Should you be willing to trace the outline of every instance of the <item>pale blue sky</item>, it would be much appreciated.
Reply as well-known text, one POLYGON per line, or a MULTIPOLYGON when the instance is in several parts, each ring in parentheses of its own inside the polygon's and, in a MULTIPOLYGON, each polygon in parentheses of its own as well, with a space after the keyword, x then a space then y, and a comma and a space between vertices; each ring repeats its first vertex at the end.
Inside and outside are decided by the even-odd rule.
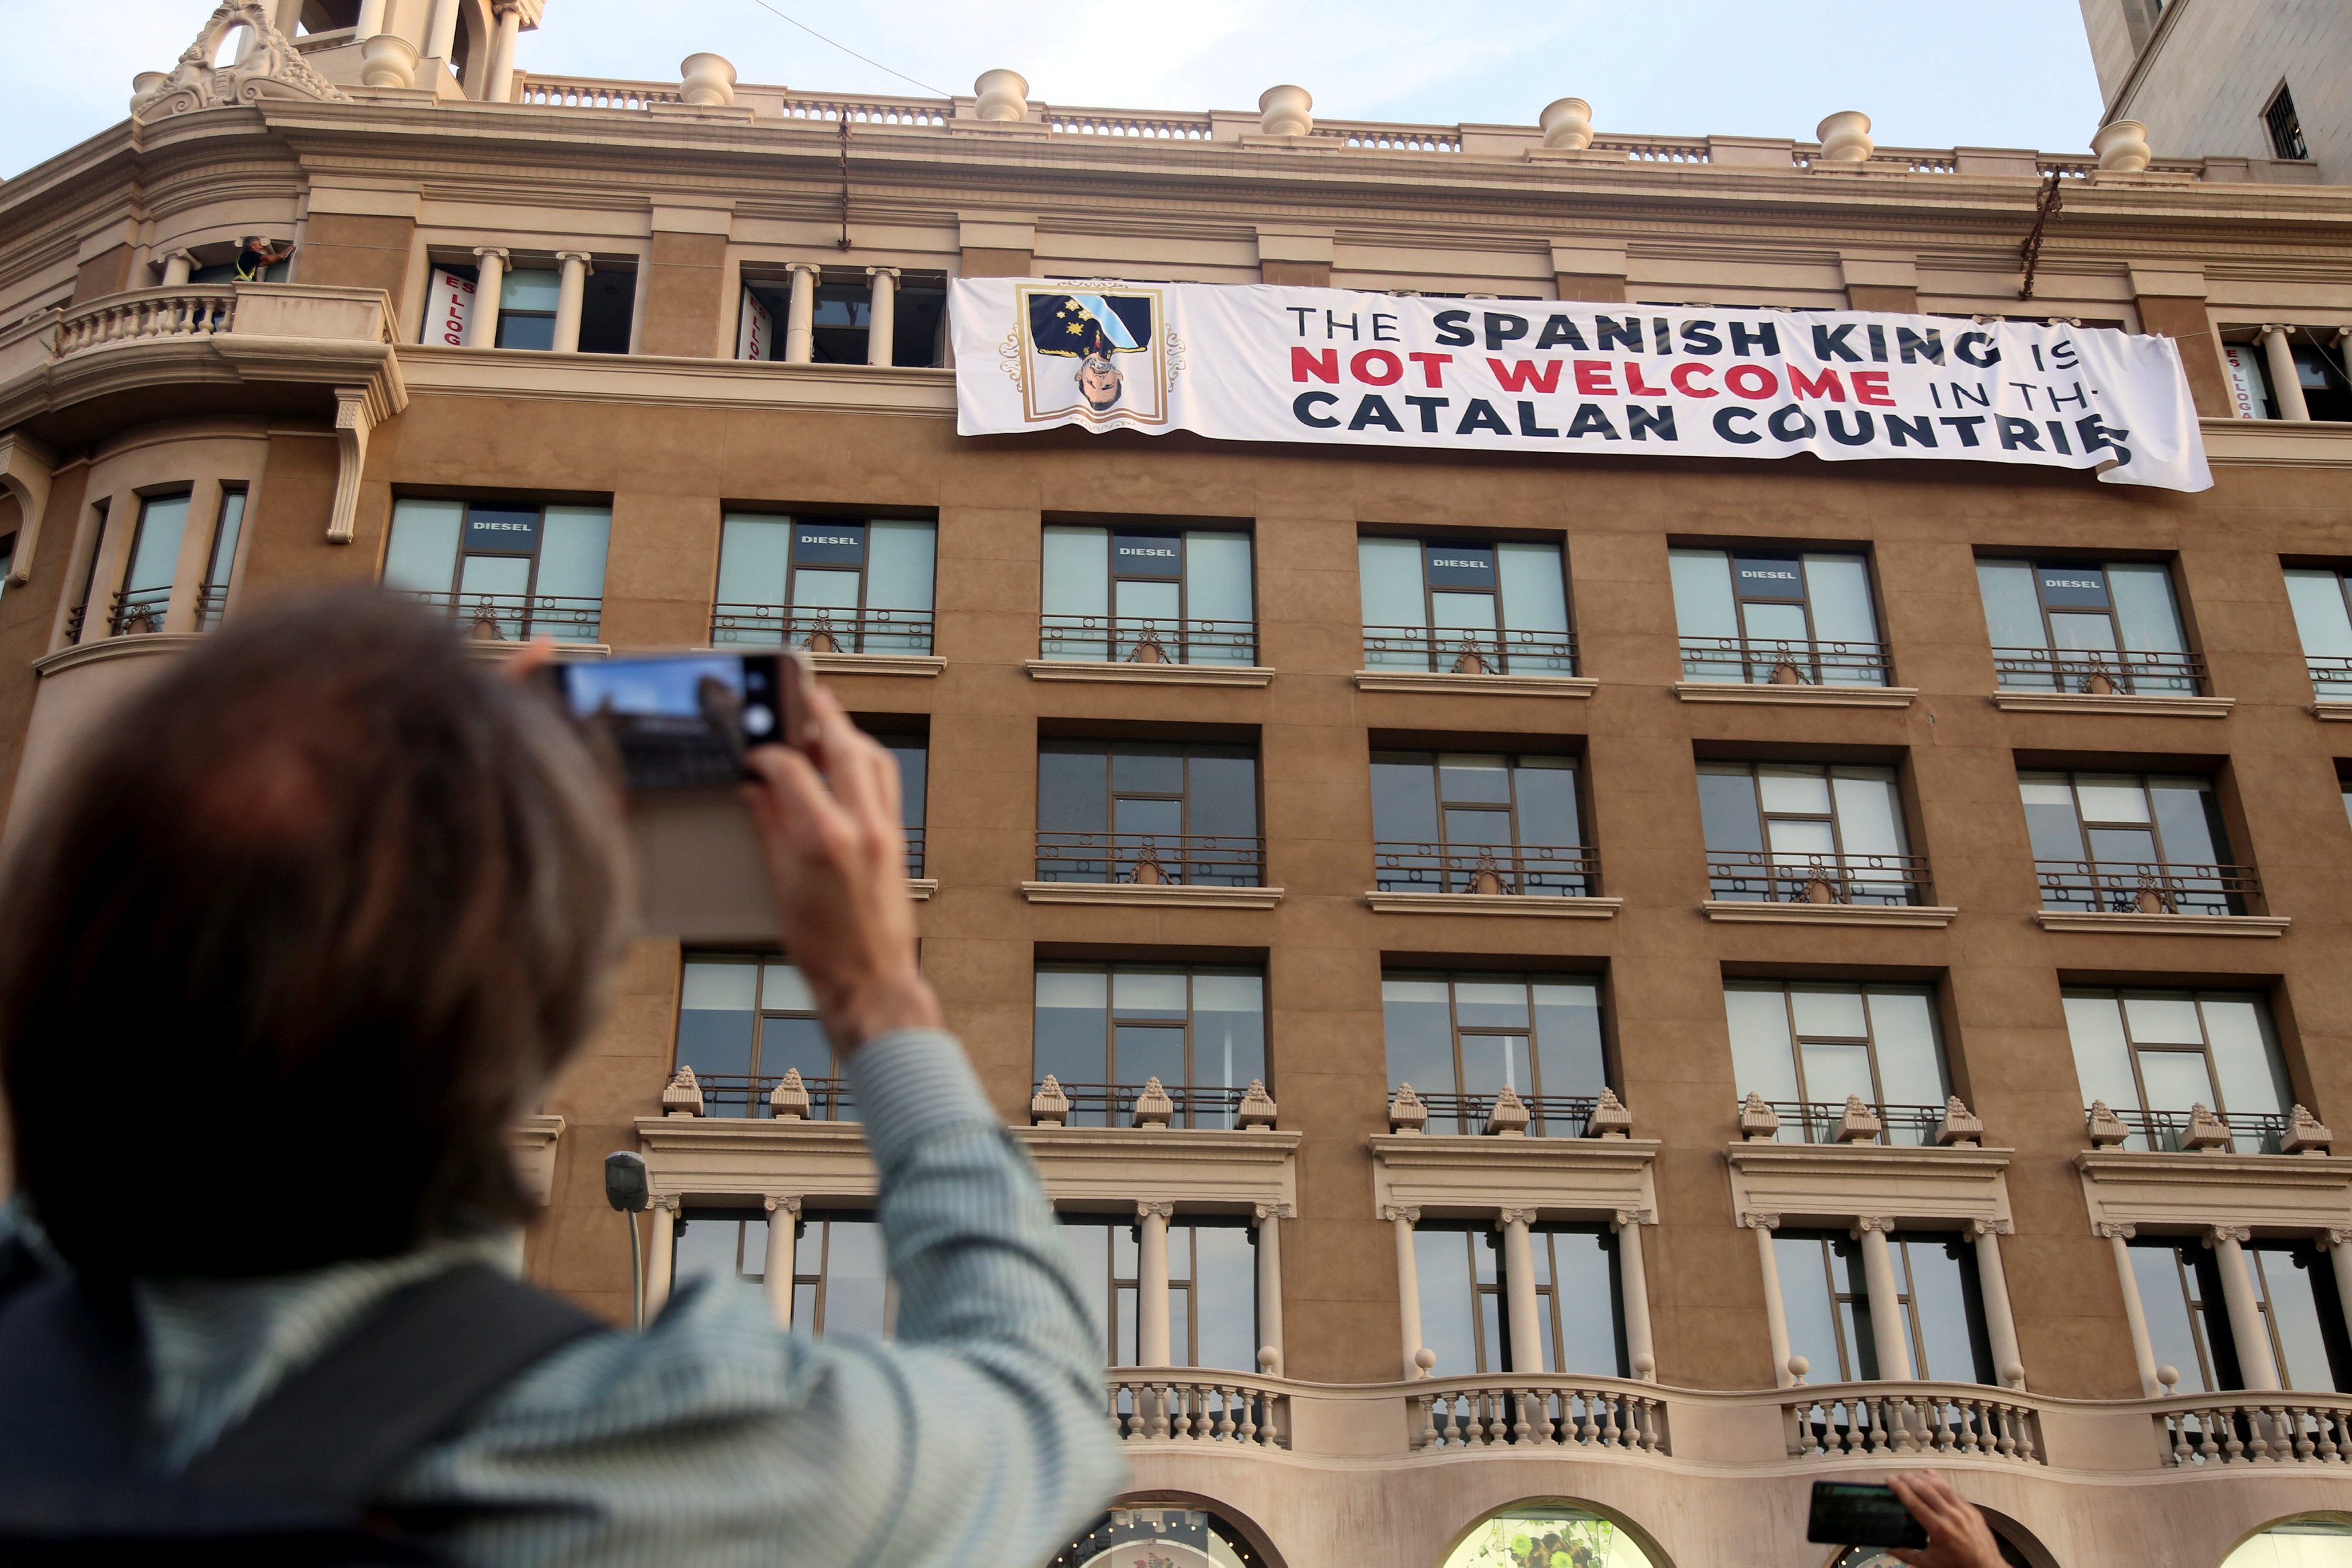
MULTIPOLYGON (((1867 111, 1884 145, 1993 145, 2084 152, 2102 108, 2074 0, 1974 0, 1959 6, 1818 0, 1184 0, 1177 5, 1088 0, 1048 9, 1031 0, 891 0, 887 4, 771 0, 775 8, 886 66, 948 92, 969 93, 979 71, 1004 65, 1024 72, 1039 99, 1079 106, 1170 110, 1249 109, 1267 85, 1298 82, 1330 118, 1531 124, 1545 102, 1570 94, 1589 99, 1602 131, 1809 137, 1824 114, 1849 108, 1867 111)), ((15 174, 121 119, 135 71, 168 68, 212 10, 212 0, 0 0, 0 173, 15 174)), ((917 93, 921 90, 820 42, 751 0, 548 0, 545 25, 520 45, 524 69, 674 81, 683 56, 709 49, 730 57, 743 80, 818 90, 917 93)))

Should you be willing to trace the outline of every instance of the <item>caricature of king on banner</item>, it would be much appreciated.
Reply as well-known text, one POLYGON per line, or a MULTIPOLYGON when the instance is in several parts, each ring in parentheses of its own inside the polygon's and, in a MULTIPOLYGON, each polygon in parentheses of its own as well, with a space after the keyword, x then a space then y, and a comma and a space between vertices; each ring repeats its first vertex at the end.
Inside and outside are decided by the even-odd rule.
POLYGON ((1093 430, 1189 431, 1217 439, 1349 445, 1758 459, 1808 454, 1823 460, 1967 461, 2092 470, 2102 482, 2200 491, 2212 484, 2179 349, 2170 339, 2068 325, 1885 313, 1396 297, 1304 287, 958 278, 950 290, 961 434, 1001 434, 1072 424, 1093 430))

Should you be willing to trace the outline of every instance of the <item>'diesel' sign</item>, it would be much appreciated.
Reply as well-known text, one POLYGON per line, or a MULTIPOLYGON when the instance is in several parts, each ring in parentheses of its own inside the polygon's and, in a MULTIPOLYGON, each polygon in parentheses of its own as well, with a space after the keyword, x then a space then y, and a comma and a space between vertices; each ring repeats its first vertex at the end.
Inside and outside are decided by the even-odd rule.
POLYGON ((1007 434, 1073 423, 1092 429, 1186 430, 1222 439, 1366 445, 1771 458, 1805 451, 1826 460, 1965 460, 2092 469, 2105 481, 2200 491, 2212 484, 2179 354, 2171 340, 2106 329, 1850 311, 1792 312, 1402 298, 1275 286, 1134 285, 996 278, 955 280, 950 292, 961 434, 1007 434))

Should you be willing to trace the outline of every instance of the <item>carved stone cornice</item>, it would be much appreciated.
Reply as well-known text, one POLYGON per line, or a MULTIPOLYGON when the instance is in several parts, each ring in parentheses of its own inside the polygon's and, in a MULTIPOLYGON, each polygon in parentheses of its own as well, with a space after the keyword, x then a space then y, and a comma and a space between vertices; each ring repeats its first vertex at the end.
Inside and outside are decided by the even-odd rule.
POLYGON ((1884 1145, 1864 1143, 1829 1145, 1743 1142, 1727 1145, 1733 1214, 1767 1214, 1834 1224, 1852 1224, 1859 1215, 1890 1216, 1902 1222, 1999 1220, 2011 1218, 2005 1174, 2013 1151, 1998 1147, 1884 1145))
POLYGON ((2274 1235, 2310 1236, 2336 1228, 2352 1228, 2352 1156, 2157 1152, 2103 1148, 2079 1152, 2073 1158, 2093 1226, 2151 1227, 2163 1231, 2184 1232, 2217 1226, 2274 1235))
POLYGON ((1514 1137, 1390 1133, 1365 1139, 1373 1158, 1374 1208, 1408 1207, 1437 1217, 1479 1218, 1505 1207, 1538 1208, 1549 1218, 1609 1219, 1622 1209, 1657 1207, 1651 1167, 1662 1144, 1654 1139, 1514 1137))

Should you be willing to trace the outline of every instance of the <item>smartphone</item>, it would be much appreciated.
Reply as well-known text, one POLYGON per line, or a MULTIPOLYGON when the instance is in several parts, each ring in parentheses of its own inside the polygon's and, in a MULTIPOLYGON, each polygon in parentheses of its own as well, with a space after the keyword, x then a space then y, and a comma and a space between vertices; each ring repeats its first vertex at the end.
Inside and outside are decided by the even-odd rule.
POLYGON ((746 751, 762 743, 804 746, 814 674, 806 659, 795 649, 751 653, 693 653, 562 664, 549 672, 561 704, 617 762, 626 788, 626 811, 635 853, 641 933, 696 941, 768 941, 782 934, 761 852, 739 785, 748 775, 746 751))
POLYGON ((567 663, 550 666, 566 710, 584 727, 607 741, 618 757, 625 784, 632 793, 717 788, 748 778, 747 748, 766 742, 799 745, 805 732, 807 664, 796 650, 741 653, 694 653, 567 663))
POLYGON ((1918 1549, 1928 1546, 1927 1533, 1889 1486, 1877 1484, 1816 1480, 1812 1487, 1807 1541, 1819 1543, 1918 1549))

